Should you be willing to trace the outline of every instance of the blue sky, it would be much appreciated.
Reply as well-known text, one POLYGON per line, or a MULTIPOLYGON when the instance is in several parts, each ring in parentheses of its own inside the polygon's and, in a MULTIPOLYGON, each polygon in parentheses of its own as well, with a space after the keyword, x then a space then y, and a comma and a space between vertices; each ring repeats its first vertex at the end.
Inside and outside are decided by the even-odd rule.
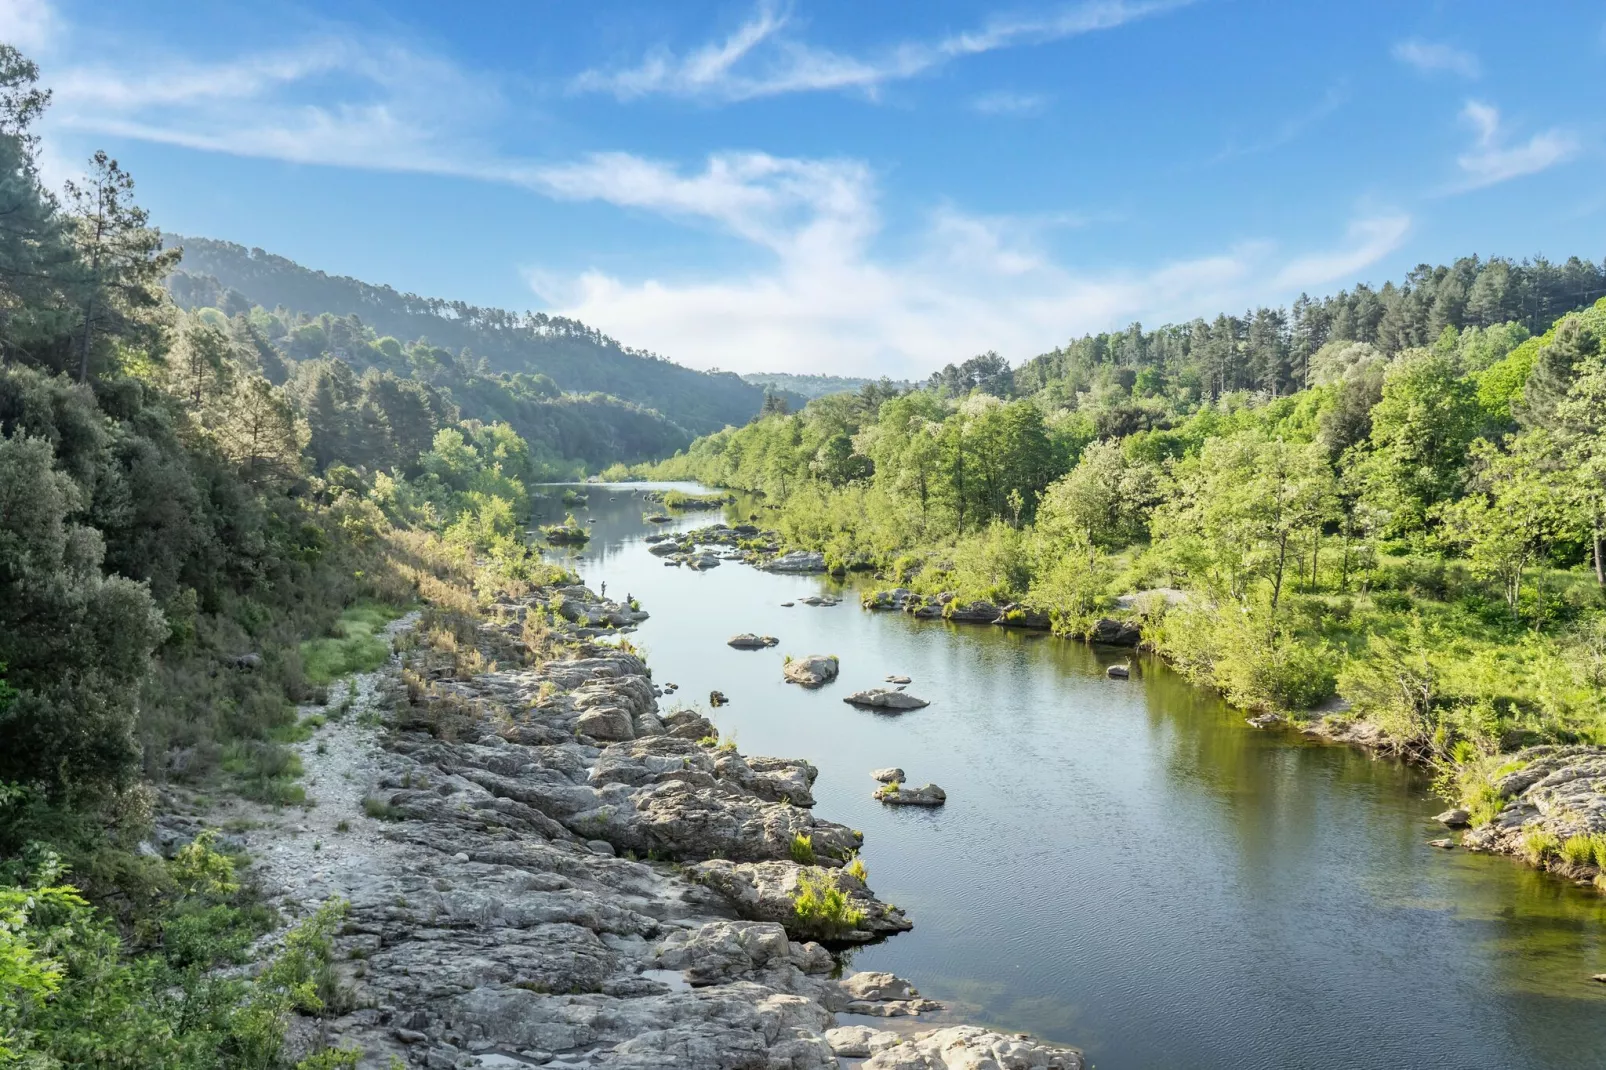
POLYGON ((137 176, 140 198, 163 229, 257 245, 314 267, 436 296, 574 315, 630 343, 697 367, 910 376, 991 348, 1016 362, 1086 331, 1165 322, 1399 277, 1412 266, 1466 254, 1606 256, 1606 7, 1597 2, 1294 2, 1287 0, 924 2, 428 2, 214 3, 0 0, 0 35, 36 57, 57 97, 45 127, 47 177, 66 178, 95 147, 105 147, 137 176))

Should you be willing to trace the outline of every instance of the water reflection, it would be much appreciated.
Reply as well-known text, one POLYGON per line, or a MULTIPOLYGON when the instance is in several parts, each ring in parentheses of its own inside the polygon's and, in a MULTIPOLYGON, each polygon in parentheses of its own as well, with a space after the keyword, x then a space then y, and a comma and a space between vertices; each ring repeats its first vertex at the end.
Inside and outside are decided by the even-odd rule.
MULTIPOLYGON (((1587 979, 1606 970, 1603 898, 1504 860, 1428 848, 1437 803, 1420 773, 1358 751, 1247 728, 1241 716, 1148 658, 1132 681, 1106 680, 1102 667, 1126 654, 989 628, 934 624, 859 610, 853 597, 834 609, 779 605, 838 585, 822 578, 767 575, 732 563, 703 574, 666 566, 645 551, 641 488, 589 488, 593 539, 574 559, 587 581, 637 596, 653 615, 636 636, 659 675, 695 698, 719 688, 732 700, 714 719, 746 752, 804 756, 820 767, 818 812, 866 832, 865 860, 878 893, 911 911, 916 931, 855 954, 854 967, 894 970, 985 1021, 1084 1046, 1101 1067, 1600 1067, 1606 1060, 1606 988, 1587 979), (946 788, 950 803, 939 812, 884 808, 870 799, 869 769, 891 764, 946 788), (895 718, 851 708, 839 698, 897 671, 933 706, 895 718), (816 693, 780 683, 782 656, 834 652, 843 658, 842 680, 816 693), (741 630, 781 637, 774 651, 730 651, 723 640, 741 630)), ((677 519, 669 529, 710 522, 707 514, 677 519)))

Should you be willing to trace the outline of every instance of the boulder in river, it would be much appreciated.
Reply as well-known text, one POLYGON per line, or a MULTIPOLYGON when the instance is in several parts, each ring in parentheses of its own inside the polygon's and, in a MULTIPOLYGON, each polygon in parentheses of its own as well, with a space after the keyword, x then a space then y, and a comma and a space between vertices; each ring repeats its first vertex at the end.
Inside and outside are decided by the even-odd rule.
POLYGON ((1127 679, 1130 675, 1130 669, 1129 665, 1123 663, 1109 666, 1106 670, 1107 677, 1114 679, 1127 679))
POLYGON ((894 674, 885 677, 886 682, 892 683, 898 685, 906 685, 911 682, 911 678, 907 676, 894 674))
POLYGON ((1434 820, 1450 828, 1463 828, 1468 826, 1470 822, 1470 813, 1466 808, 1456 807, 1436 815, 1434 820))
POLYGON ((743 633, 732 637, 727 641, 727 645, 733 648, 744 650, 753 650, 773 647, 778 644, 778 638, 771 636, 761 636, 751 633, 743 633))
POLYGON ((904 805, 930 807, 945 805, 946 793, 937 785, 929 783, 920 787, 909 787, 896 782, 887 784, 875 791, 874 798, 888 805, 904 805))
POLYGON ((874 770, 870 773, 873 779, 883 783, 901 783, 905 778, 904 770, 897 767, 887 767, 874 770))
POLYGON ((836 679, 838 675, 840 666, 839 659, 834 655, 809 655, 802 658, 789 660, 783 668, 783 677, 789 682, 796 683, 808 688, 817 688, 836 679))
POLYGON ((843 701, 857 706, 900 711, 923 708, 929 705, 928 701, 899 690, 880 688, 871 688, 845 697, 843 701))
POLYGON ((1283 722, 1283 718, 1275 713, 1267 712, 1246 718, 1246 722, 1249 726, 1259 729, 1265 729, 1275 727, 1283 722))
POLYGON ((1448 850, 1453 849, 1456 845, 1455 841, 1450 838, 1441 838, 1427 841, 1428 845, 1436 848, 1448 850))
POLYGON ((1094 625, 1087 638, 1092 642, 1110 645, 1135 647, 1141 642, 1141 629, 1136 623, 1109 618, 1101 618, 1094 625))
POLYGON ((963 623, 981 623, 988 624, 995 623, 1000 618, 1000 609, 996 604, 984 601, 961 603, 955 601, 948 603, 945 615, 952 621, 963 623))
POLYGON ((824 556, 822 552, 797 550, 780 555, 763 566, 766 570, 778 572, 799 573, 807 573, 822 572, 826 570, 824 556))
POLYGON ((709 702, 711 707, 716 708, 728 704, 728 699, 723 692, 716 690, 711 690, 709 702))
POLYGON ((811 595, 798 599, 802 604, 815 607, 830 607, 840 604, 840 599, 827 595, 811 595))

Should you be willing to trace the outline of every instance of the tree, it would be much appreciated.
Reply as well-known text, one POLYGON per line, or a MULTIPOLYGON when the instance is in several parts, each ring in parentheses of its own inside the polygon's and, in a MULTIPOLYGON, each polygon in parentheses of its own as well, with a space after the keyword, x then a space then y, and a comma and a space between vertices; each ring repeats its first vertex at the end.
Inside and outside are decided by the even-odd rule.
POLYGON ((151 326, 146 319, 162 304, 161 280, 179 262, 179 250, 163 250, 159 232, 148 228, 148 213, 132 202, 133 178, 102 150, 92 156, 86 185, 68 181, 65 186, 66 198, 76 221, 75 237, 87 274, 82 286, 78 379, 87 382, 95 339, 108 334, 132 336, 151 326))
POLYGON ((1452 359, 1423 349, 1404 354, 1385 376, 1382 398, 1372 412, 1370 471, 1373 501, 1390 513, 1390 530, 1401 535, 1425 532, 1435 518, 1435 507, 1452 499, 1460 489, 1469 446, 1477 434, 1482 414, 1473 385, 1458 374, 1452 359))
POLYGON ((1083 452, 1076 466, 1064 477, 1048 487, 1038 511, 1038 526, 1057 539, 1073 538, 1103 549, 1121 549, 1142 537, 1147 529, 1149 513, 1156 501, 1156 482, 1153 467, 1128 461, 1118 441, 1091 443, 1083 452))
POLYGON ((293 409, 288 400, 261 375, 249 375, 241 378, 226 398, 215 433, 224 453, 238 468, 244 481, 255 488, 270 480, 284 479, 299 467, 302 436, 293 409))
POLYGON ((148 668, 148 657, 167 629, 145 586, 120 577, 101 576, 104 543, 97 530, 68 522, 68 516, 83 503, 81 493, 71 479, 54 468, 51 445, 42 439, 21 436, 0 438, 0 656, 16 694, 8 709, 0 712, 0 781, 37 785, 49 796, 88 795, 123 785, 137 767, 138 749, 134 739, 135 696, 148 668))

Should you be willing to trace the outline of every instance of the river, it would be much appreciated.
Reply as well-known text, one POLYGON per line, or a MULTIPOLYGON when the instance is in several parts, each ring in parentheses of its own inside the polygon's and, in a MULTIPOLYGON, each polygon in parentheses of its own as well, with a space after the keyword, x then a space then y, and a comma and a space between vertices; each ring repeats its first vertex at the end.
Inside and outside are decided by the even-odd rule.
MULTIPOLYGON (((871 888, 909 912, 915 931, 852 953, 852 968, 893 970, 973 1020, 1083 1047, 1097 1067, 1232 1070, 1606 1067, 1606 987, 1589 979, 1606 970, 1606 898, 1506 859, 1431 848, 1425 841, 1445 833, 1429 820, 1443 806, 1420 771, 1349 748, 1247 727, 1242 714, 1148 658, 1130 681, 1106 679, 1104 667, 1127 653, 986 626, 959 626, 861 610, 855 591, 825 577, 768 575, 735 561, 704 573, 667 566, 647 552, 644 535, 713 522, 719 514, 689 514, 666 526, 646 523, 645 484, 581 486, 590 504, 572 507, 594 538, 570 558, 589 586, 636 597, 652 615, 635 636, 660 683, 680 684, 677 699, 705 707, 714 688, 731 700, 710 715, 744 753, 804 757, 819 767, 817 813, 863 831, 871 888), (937 782, 950 800, 938 811, 887 808, 872 800, 871 768, 901 765, 911 783, 937 782), (840 699, 893 673, 907 674, 931 707, 896 717, 863 711, 840 699), (781 681, 786 654, 838 654, 842 678, 813 693, 781 681), (774 650, 733 651, 724 640, 745 630, 780 637, 774 650), (837 607, 781 606, 811 593, 846 594, 837 607)), ((557 519, 565 509, 547 501, 537 519, 557 519)))

